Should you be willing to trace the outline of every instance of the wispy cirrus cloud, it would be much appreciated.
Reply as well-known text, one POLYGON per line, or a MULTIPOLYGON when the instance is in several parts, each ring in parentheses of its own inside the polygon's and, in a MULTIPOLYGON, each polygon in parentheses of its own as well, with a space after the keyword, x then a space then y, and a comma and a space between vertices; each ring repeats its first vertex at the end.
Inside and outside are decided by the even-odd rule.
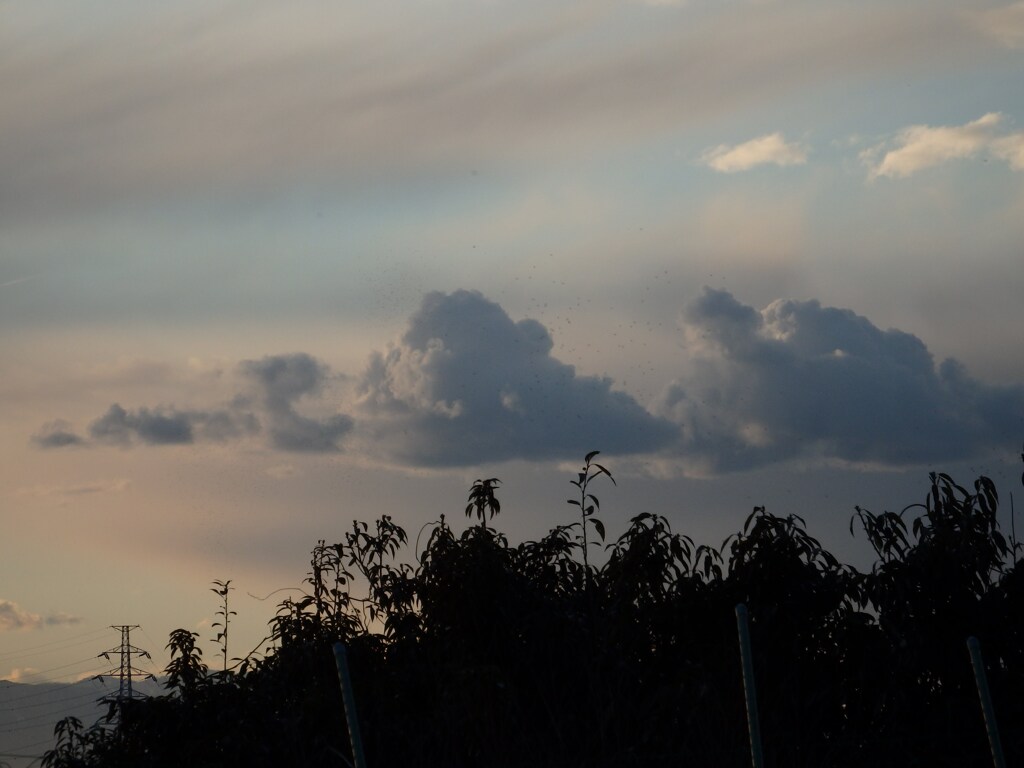
POLYGON ((1005 161, 1015 170, 1024 170, 1024 133, 999 134, 998 129, 1005 119, 1000 112, 990 112, 975 120, 959 126, 940 126, 914 125, 903 129, 893 139, 882 142, 862 151, 859 158, 869 168, 869 177, 906 178, 918 172, 950 161, 970 158, 986 153, 1005 161))
MULTIPOLYGON (((134 200, 192 189, 251 188, 253 184, 289 183, 309 177, 366 180, 448 166, 541 163, 574 155, 583 147, 606 147, 626 137, 655 141, 685 126, 837 78, 917 67, 929 56, 946 66, 984 50, 983 36, 950 9, 899 4, 727 3, 697 3, 689 23, 652 26, 645 9, 614 3, 559 2, 490 6, 486 15, 466 10, 469 3, 405 8, 400 21, 380 7, 319 3, 300 11, 261 0, 242 15, 192 2, 193 11, 101 15, 89 25, 75 25, 74 16, 51 10, 53 34, 30 36, 0 72, 0 90, 8 96, 0 161, 4 196, 30 213, 57 206, 90 207, 102 201, 134 200), (137 43, 155 34, 168 42, 157 50, 137 43)), ((775 161, 795 162, 799 149, 775 146, 775 161)))
POLYGON ((67 483, 39 484, 17 488, 14 492, 15 497, 51 500, 59 506, 63 507, 71 504, 74 499, 103 494, 120 494, 126 492, 131 486, 131 482, 124 478, 110 480, 104 479, 89 480, 67 483))
POLYGON ((1012 48, 1024 47, 1024 2, 1017 1, 1009 4, 992 7, 976 13, 974 17, 982 30, 1003 45, 1012 48))
POLYGON ((761 165, 773 165, 780 166, 801 165, 807 162, 809 151, 805 145, 799 142, 787 142, 782 133, 776 132, 758 137, 733 146, 723 144, 708 149, 701 155, 701 161, 716 171, 727 173, 745 171, 761 165))

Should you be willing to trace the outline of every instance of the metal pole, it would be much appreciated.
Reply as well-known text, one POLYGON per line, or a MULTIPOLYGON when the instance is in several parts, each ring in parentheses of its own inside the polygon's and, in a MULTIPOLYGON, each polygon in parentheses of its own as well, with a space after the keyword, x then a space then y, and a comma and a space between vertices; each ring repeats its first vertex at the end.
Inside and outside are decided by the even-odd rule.
POLYGON ((970 655, 981 706, 993 760, 994 768, 1005 768, 1006 765, 999 734, 979 642, 976 637, 972 636, 967 639, 967 644, 970 655))
POLYGON ((361 738, 353 691, 347 659, 346 647, 341 642, 335 643, 333 647, 343 700, 346 720, 355 768, 367 768, 361 738))
POLYGON ((754 675, 748 621, 748 612, 746 606, 741 603, 735 607, 740 648, 746 709, 750 743, 752 768, 763 768, 763 759, 754 675))

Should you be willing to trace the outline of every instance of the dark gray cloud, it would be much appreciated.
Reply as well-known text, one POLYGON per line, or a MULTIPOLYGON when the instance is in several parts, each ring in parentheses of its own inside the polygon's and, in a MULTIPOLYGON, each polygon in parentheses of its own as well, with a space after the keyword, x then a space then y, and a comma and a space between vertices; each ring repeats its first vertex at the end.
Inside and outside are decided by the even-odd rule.
POLYGON ((703 295, 683 312, 682 321, 694 357, 691 373, 668 387, 656 411, 684 427, 680 451, 701 470, 713 472, 745 469, 793 458, 811 457, 896 466, 967 458, 988 447, 1016 445, 1024 434, 1024 386, 990 386, 971 378, 961 364, 951 358, 936 366, 927 347, 916 336, 896 330, 882 330, 849 310, 823 307, 816 301, 778 300, 759 312, 724 291, 705 289, 703 295))
POLYGON ((269 436, 272 446, 280 450, 302 452, 333 452, 341 449, 340 441, 352 430, 354 423, 349 416, 335 413, 319 420, 301 415, 295 409, 295 402, 304 397, 319 395, 330 374, 327 367, 308 354, 298 354, 269 356, 257 361, 246 361, 240 364, 240 370, 256 386, 258 399, 269 424, 269 436))
POLYGON ((551 356, 552 340, 544 326, 531 318, 514 323, 500 306, 476 292, 460 291, 450 294, 428 293, 399 343, 385 354, 375 353, 359 382, 360 404, 376 446, 392 457, 420 466, 458 466, 510 459, 573 458, 594 448, 616 453, 650 452, 668 444, 678 432, 672 424, 651 415, 627 394, 611 390, 611 379, 577 375, 574 369, 551 356))
POLYGON ((198 439, 224 441, 255 433, 259 430, 259 423, 255 416, 239 409, 207 411, 179 410, 172 407, 160 407, 153 409, 143 407, 131 412, 115 402, 105 414, 90 425, 89 434, 97 442, 126 446, 137 440, 148 445, 192 444, 198 439))
POLYGON ((65 420, 59 419, 47 423, 40 428, 39 432, 32 436, 31 440, 33 444, 40 448, 46 449, 76 447, 87 445, 86 440, 73 431, 73 426, 65 420))

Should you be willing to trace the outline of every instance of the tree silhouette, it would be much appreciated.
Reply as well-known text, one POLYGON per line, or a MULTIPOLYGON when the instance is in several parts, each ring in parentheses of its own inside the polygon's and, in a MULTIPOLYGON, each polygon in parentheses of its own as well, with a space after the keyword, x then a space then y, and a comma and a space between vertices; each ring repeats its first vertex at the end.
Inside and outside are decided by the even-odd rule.
POLYGON ((115 731, 66 722, 46 766, 342 766, 350 763, 331 644, 341 640, 348 651, 369 765, 380 768, 415 765, 601 768, 628 766, 749 765, 733 606, 747 604, 767 766, 984 766, 990 762, 964 639, 979 637, 1009 765, 1024 763, 1024 732, 1012 726, 1024 716, 1024 578, 997 523, 998 494, 990 480, 981 477, 970 491, 943 474, 931 474, 926 500, 895 513, 855 509, 850 531, 865 535, 877 558, 866 573, 842 564, 808 533, 802 517, 754 508, 737 533, 716 549, 673 531, 666 516, 636 514, 597 567, 588 560, 588 525, 603 539, 590 482, 607 471, 592 452, 574 482, 582 519, 515 546, 486 522, 499 511, 495 478, 474 482, 465 512, 480 522, 457 534, 443 518, 433 525, 422 552, 412 563, 401 560, 407 533, 387 515, 371 524, 356 522, 340 543, 315 545, 304 594, 284 600, 270 626, 269 648, 240 662, 232 675, 209 675, 194 633, 180 628, 171 634, 166 696, 129 703, 131 714, 115 731))

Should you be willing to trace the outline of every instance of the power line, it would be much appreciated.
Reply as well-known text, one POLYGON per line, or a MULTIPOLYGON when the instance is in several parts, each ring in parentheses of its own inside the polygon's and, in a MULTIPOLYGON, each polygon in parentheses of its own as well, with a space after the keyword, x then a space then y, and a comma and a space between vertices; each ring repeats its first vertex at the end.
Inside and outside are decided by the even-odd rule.
POLYGON ((71 688, 80 684, 84 681, 78 681, 70 683, 41 683, 19 684, 26 687, 31 686, 41 686, 46 685, 54 687, 49 687, 44 690, 39 690, 19 696, 5 699, 5 703, 11 703, 24 700, 48 695, 67 688, 71 688))
POLYGON ((0 729, 0 734, 9 734, 21 731, 38 729, 49 723, 54 724, 65 717, 67 713, 65 708, 61 708, 22 719, 17 724, 7 728, 0 729))
POLYGON ((22 704, 16 707, 6 707, 0 710, 0 712, 5 711, 10 712, 47 706, 72 701, 83 701, 90 697, 96 700, 103 697, 97 696, 97 691, 93 690, 91 691, 84 691, 74 696, 52 699, 42 702, 27 704, 22 704))
POLYGON ((0 661, 8 661, 35 655, 41 655, 92 642, 97 638, 93 637, 106 632, 106 628, 95 630, 66 638, 37 645, 0 653, 0 661), (64 648, 54 648, 44 651, 38 649, 61 645, 68 643, 64 648), (92 638, 78 643, 71 643, 70 641, 88 637, 92 638))
POLYGON ((91 658, 83 659, 43 670, 35 671, 25 675, 26 677, 43 678, 38 682, 27 684, 35 684, 58 682, 41 677, 48 673, 77 666, 89 662, 95 664, 96 656, 91 658))

